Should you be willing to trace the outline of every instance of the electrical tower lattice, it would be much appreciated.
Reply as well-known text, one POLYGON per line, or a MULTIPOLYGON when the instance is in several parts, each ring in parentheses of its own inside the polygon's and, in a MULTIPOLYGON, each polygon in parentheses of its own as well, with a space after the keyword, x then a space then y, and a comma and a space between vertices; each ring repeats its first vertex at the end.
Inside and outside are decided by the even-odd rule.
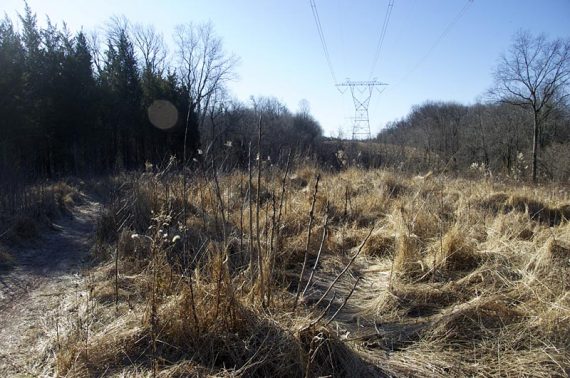
POLYGON ((368 81, 352 81, 348 80, 343 83, 336 84, 337 87, 345 87, 349 88, 353 99, 355 110, 355 115, 353 123, 352 139, 371 139, 371 134, 368 109, 373 92, 376 88, 381 93, 380 87, 389 85, 376 80, 368 81))

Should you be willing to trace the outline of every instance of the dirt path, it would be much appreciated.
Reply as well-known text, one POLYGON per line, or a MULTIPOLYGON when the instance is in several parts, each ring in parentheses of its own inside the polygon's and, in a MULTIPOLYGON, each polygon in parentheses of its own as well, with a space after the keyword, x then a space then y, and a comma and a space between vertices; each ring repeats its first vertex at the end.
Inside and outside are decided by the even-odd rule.
POLYGON ((0 272, 0 377, 54 376, 53 359, 61 328, 68 326, 77 308, 78 299, 85 295, 85 279, 81 271, 91 245, 90 239, 93 234, 100 205, 89 198, 84 198, 83 203, 76 207, 71 215, 63 217, 56 221, 53 228, 30 248, 24 248, 16 252, 16 261, 15 268, 8 272, 0 272))

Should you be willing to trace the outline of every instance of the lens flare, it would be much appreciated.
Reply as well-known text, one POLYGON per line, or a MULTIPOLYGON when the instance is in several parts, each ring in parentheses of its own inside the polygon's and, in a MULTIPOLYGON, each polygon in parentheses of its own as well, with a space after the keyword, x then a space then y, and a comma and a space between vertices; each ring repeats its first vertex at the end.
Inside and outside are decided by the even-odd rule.
POLYGON ((149 107, 147 112, 150 122, 156 127, 162 130, 167 130, 173 128, 177 124, 178 120, 178 112, 175 106, 170 102, 166 100, 155 100, 149 107))

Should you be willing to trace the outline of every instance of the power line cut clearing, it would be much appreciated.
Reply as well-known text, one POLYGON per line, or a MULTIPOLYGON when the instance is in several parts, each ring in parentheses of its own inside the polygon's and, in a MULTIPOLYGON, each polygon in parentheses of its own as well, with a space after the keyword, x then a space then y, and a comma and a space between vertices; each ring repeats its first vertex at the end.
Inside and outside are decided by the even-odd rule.
POLYGON ((381 87, 389 85, 372 78, 374 72, 380 58, 382 48, 388 27, 394 4, 394 0, 389 0, 388 5, 377 43, 371 68, 368 81, 352 81, 348 79, 342 83, 338 83, 332 63, 315 0, 309 0, 315 23, 321 44, 324 56, 334 84, 341 94, 345 93, 341 88, 349 88, 351 93, 355 110, 355 115, 353 119, 352 132, 352 139, 370 139, 371 135, 369 115, 369 107, 371 98, 374 91, 382 92, 381 87))

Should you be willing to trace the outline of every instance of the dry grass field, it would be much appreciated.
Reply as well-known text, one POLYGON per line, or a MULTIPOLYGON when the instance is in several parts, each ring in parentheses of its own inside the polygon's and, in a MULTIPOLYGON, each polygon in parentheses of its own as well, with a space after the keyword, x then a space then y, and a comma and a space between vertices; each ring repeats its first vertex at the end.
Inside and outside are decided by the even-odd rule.
POLYGON ((415 177, 389 171, 349 169, 339 173, 326 173, 307 165, 290 171, 262 165, 260 170, 226 173, 194 173, 185 185, 180 175, 163 171, 114 178, 113 200, 100 217, 93 254, 94 267, 88 274, 86 295, 78 300, 78 309, 54 331, 56 373, 63 376, 154 376, 169 377, 195 375, 236 376, 521 376, 538 377, 570 375, 570 201, 567 186, 534 186, 485 180, 454 179, 430 174, 415 177))

